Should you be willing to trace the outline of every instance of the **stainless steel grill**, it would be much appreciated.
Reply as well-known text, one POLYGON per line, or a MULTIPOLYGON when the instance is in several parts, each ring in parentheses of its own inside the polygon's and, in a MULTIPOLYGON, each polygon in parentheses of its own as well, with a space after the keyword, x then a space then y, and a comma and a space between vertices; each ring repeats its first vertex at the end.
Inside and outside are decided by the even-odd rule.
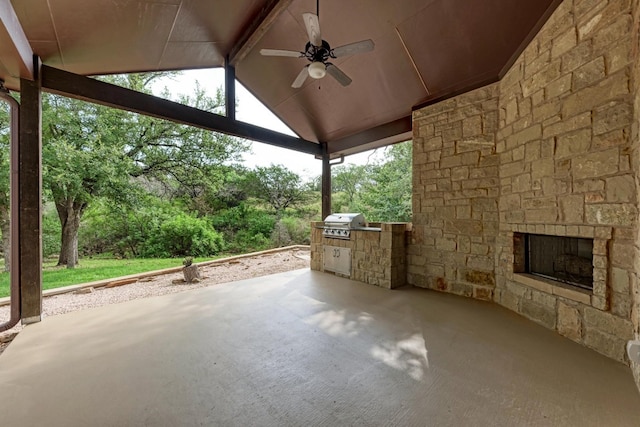
POLYGON ((323 237, 350 240, 351 230, 364 228, 366 224, 364 216, 358 213, 336 213, 330 215, 325 218, 324 222, 323 237))

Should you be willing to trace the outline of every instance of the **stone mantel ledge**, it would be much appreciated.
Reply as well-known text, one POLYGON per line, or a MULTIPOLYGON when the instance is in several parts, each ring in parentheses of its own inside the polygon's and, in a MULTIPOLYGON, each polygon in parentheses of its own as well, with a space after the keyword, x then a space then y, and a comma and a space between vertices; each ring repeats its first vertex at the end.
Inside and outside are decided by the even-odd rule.
POLYGON ((587 305, 591 305, 591 292, 571 287, 560 282, 559 282, 530 274, 522 273, 514 273, 512 277, 513 280, 518 283, 555 296, 564 298, 587 305))
POLYGON ((612 238, 613 230, 613 226, 579 225, 549 224, 522 224, 512 223, 504 225, 503 231, 507 231, 534 234, 551 235, 556 236, 582 238, 601 239, 608 240, 612 238))

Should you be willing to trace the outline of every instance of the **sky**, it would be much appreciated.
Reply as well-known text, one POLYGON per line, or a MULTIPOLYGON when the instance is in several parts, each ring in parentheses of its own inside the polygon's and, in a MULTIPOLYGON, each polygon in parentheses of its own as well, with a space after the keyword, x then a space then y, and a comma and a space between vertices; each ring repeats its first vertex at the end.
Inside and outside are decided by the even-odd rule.
MULTIPOLYGON (((322 163, 312 155, 257 142, 252 142, 252 151, 243 156, 245 165, 251 168, 258 166, 282 165, 303 177, 306 180, 321 175, 322 163)), ((184 70, 180 76, 159 81, 153 90, 159 92, 166 86, 173 95, 183 94, 192 95, 196 80, 211 96, 215 95, 217 88, 224 86, 224 70, 220 68, 201 70, 184 70)), ((236 82, 236 93, 237 103, 236 118, 245 122, 294 136, 296 135, 246 89, 238 82, 236 82)), ((384 150, 380 149, 375 152, 369 151, 345 157, 345 164, 365 164, 381 157, 384 150)))

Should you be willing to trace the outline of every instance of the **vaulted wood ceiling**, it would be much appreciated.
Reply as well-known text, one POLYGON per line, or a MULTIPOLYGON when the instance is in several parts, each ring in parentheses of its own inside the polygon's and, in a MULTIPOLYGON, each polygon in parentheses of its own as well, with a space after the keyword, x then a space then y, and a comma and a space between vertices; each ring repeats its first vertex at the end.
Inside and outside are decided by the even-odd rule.
POLYGON ((302 51, 307 40, 302 13, 316 11, 316 0, 10 0, 15 14, 0 5, 0 77, 17 90, 17 76, 29 77, 29 65, 20 42, 20 30, 31 49, 47 65, 83 75, 216 67, 224 67, 227 56, 236 69, 237 79, 301 137, 310 141, 327 142, 332 155, 355 152, 410 137, 410 116, 413 108, 499 79, 561 1, 553 0, 320 0, 320 19, 322 37, 334 47, 369 38, 375 42, 375 51, 332 61, 354 80, 350 86, 344 88, 329 76, 321 80, 308 79, 301 89, 293 89, 290 85, 307 61, 299 58, 265 57, 259 54, 261 47, 302 51))

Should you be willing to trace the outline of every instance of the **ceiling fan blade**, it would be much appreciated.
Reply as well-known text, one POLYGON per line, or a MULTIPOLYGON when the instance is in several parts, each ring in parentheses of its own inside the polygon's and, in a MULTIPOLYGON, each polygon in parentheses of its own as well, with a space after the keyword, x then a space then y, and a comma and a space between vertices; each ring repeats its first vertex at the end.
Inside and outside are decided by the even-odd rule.
POLYGON ((367 39, 359 42, 352 43, 334 48, 331 52, 332 56, 337 58, 339 57, 356 54, 368 52, 373 50, 375 45, 371 39, 367 39))
POLYGON ((309 75, 308 72, 308 65, 303 68, 294 81, 291 86, 293 88, 297 89, 301 87, 304 83, 309 75))
POLYGON ((296 57, 296 58, 305 56, 301 53, 296 51, 285 50, 273 49, 261 49, 260 54, 264 56, 269 56, 292 57, 296 57))
POLYGON ((322 40, 318 16, 312 13, 304 13, 303 18, 309 39, 312 45, 317 46, 322 46, 322 40))
POLYGON ((333 64, 329 63, 326 68, 327 73, 331 75, 334 78, 343 86, 347 86, 353 81, 348 76, 337 67, 333 64))

